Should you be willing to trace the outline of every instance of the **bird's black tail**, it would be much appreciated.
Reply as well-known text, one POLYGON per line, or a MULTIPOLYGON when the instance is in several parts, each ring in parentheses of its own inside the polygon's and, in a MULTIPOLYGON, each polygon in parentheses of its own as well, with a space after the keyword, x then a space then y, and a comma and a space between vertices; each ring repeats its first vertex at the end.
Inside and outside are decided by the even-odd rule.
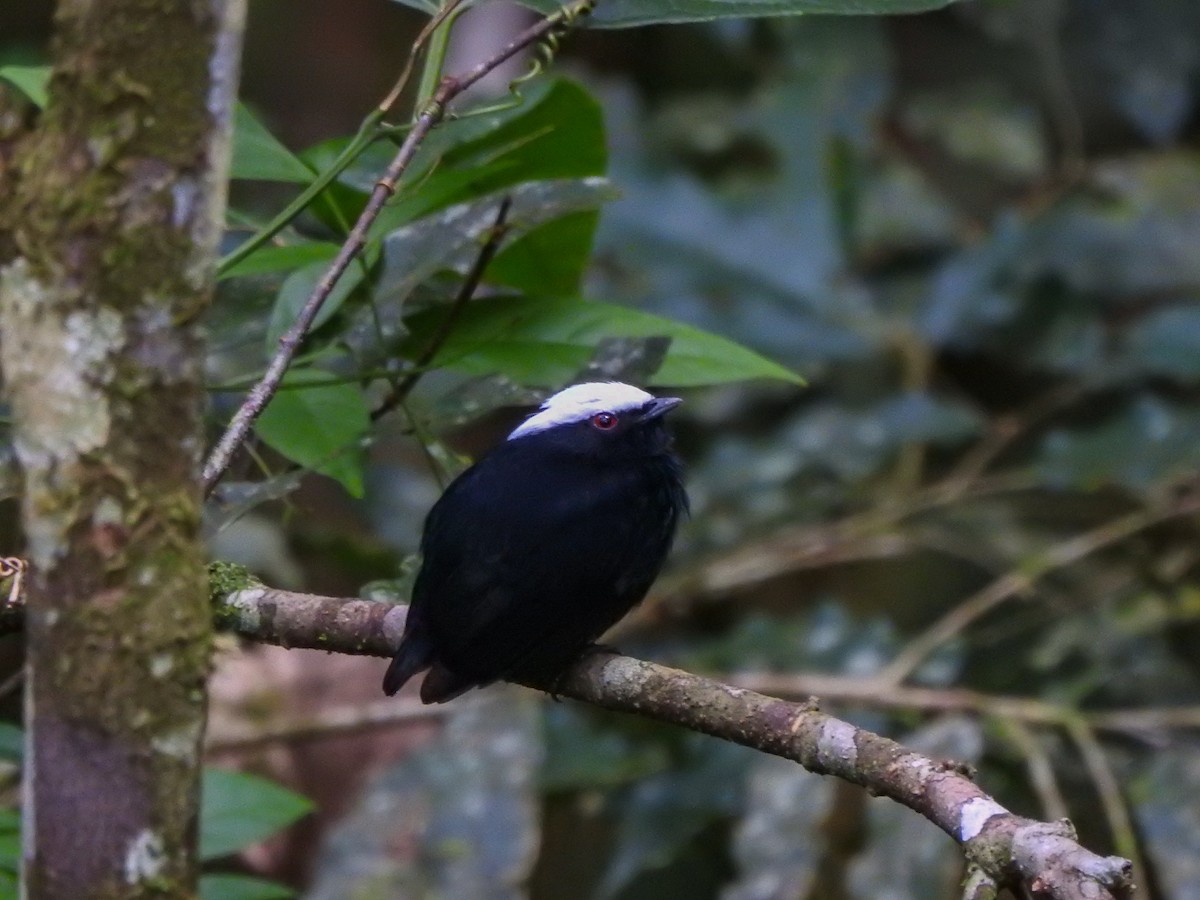
POLYGON ((395 695, 403 685, 416 674, 430 667, 433 663, 433 651, 428 640, 421 633, 409 633, 404 635, 399 647, 385 674, 382 685, 384 693, 389 696, 395 695))

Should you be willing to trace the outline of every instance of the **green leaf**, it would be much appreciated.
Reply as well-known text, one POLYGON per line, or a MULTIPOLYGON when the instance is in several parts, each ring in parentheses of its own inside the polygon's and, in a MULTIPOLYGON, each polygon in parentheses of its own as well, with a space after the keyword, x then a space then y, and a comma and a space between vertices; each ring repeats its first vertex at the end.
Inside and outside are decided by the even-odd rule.
POLYGON ((503 249, 491 263, 486 276, 489 282, 518 290, 532 296, 568 295, 577 292, 590 260, 592 244, 598 220, 597 213, 585 212, 568 215, 531 230, 503 249))
MULTIPOLYGON (((495 196, 452 207, 396 230, 383 241, 381 270, 373 291, 373 305, 368 309, 358 308, 342 340, 365 366, 382 365, 395 354, 394 336, 403 334, 407 326, 403 321, 405 303, 414 290, 441 271, 465 272, 478 256, 481 244, 493 225, 502 198, 495 196)), ((580 211, 593 210, 613 197, 613 189, 603 178, 525 183, 504 192, 512 200, 507 234, 512 237, 554 219, 580 211)))
POLYGON ((1196 841, 1200 828, 1200 809, 1194 799, 1200 789, 1200 758, 1187 746, 1168 745, 1144 754, 1138 765, 1129 767, 1131 778, 1126 781, 1137 821, 1139 837, 1144 840, 1146 853, 1152 863, 1162 896, 1180 898, 1200 896, 1200 863, 1196 851, 1196 841))
POLYGON ((464 200, 480 196, 479 185, 494 182, 497 174, 512 167, 508 161, 500 160, 476 168, 460 169, 439 168, 427 176, 422 178, 410 189, 403 189, 394 201, 388 204, 371 228, 371 235, 384 234, 464 200))
POLYGON ((328 263, 335 257, 339 249, 338 245, 327 242, 306 242, 284 245, 266 245, 256 250, 249 256, 231 268, 219 274, 220 281, 232 277, 263 274, 294 269, 312 263, 321 262, 328 263))
POLYGON ((1157 311, 1138 324, 1128 336, 1128 351, 1134 364, 1147 372, 1174 377, 1186 382, 1194 382, 1200 378, 1200 310, 1193 306, 1178 306, 1157 311))
MULTIPOLYGON (((530 86, 521 104, 474 114, 470 113, 435 130, 423 145, 400 186, 396 198, 388 204, 372 232, 387 232, 444 208, 527 182, 603 175, 607 167, 607 154, 602 107, 584 88, 563 78, 530 86)), ((338 186, 349 187, 365 198, 396 151, 391 144, 377 143, 368 149, 339 176, 338 186)), ((328 165, 345 146, 344 138, 320 144, 304 152, 305 162, 319 170, 328 165)))
MULTIPOLYGON (((949 5, 954 0, 603 0, 588 20, 601 27, 627 27, 657 23, 679 23, 731 18, 782 16, 816 13, 851 15, 871 14, 888 15, 928 11, 949 5)), ((520 0, 524 4, 543 13, 550 13, 564 6, 559 0, 520 0)))
POLYGON ((667 749, 659 743, 632 740, 627 733, 567 706, 545 705, 543 709, 546 757, 539 770, 540 787, 545 792, 574 791, 613 787, 633 782, 668 769, 671 762, 667 749))
POLYGON ((295 896, 295 892, 283 885, 263 879, 250 876, 226 874, 209 874, 201 876, 199 884, 201 900, 286 900, 295 896))
POLYGON ((481 192, 491 192, 501 187, 526 181, 584 177, 604 173, 608 163, 602 106, 585 88, 567 79, 555 79, 527 92, 526 102, 514 109, 467 119, 459 133, 447 131, 443 139, 456 141, 455 145, 441 149, 444 165, 455 167, 503 158, 513 166, 496 176, 492 182, 481 187, 481 192))
MULTIPOLYGON (((265 337, 267 356, 272 354, 279 339, 292 325, 330 266, 326 259, 297 268, 283 282, 276 297, 265 337)), ((362 260, 355 260, 338 280, 320 308, 308 332, 315 331, 335 314, 347 298, 364 280, 366 266, 362 260)))
POLYGON ((51 73, 51 67, 47 65, 24 65, 9 64, 0 67, 0 80, 6 81, 22 92, 37 107, 44 109, 48 102, 48 84, 51 73))
POLYGON ((641 874, 669 865, 704 828, 737 812, 741 804, 740 795, 744 788, 744 773, 755 757, 744 748, 720 742, 705 742, 690 734, 683 737, 676 768, 640 779, 623 799, 610 862, 597 894, 604 898, 615 897, 641 874))
POLYGON ((23 759, 24 739, 24 733, 22 728, 12 723, 6 722, 0 722, 0 760, 5 760, 19 765, 23 759))
POLYGON ((280 389, 259 418, 256 428, 261 439, 288 459, 327 475, 341 483, 352 496, 361 497, 363 490, 363 452, 356 444, 367 433, 370 423, 366 401, 357 385, 338 382, 328 373, 312 369, 298 369, 289 373, 280 389))
MULTIPOLYGON (((20 870, 21 856, 21 839, 20 834, 21 822, 19 810, 12 808, 0 809, 0 873, 10 873, 15 879, 20 870)), ((0 896, 4 896, 3 889, 6 885, 4 879, 0 877, 0 896)))
MULTIPOLYGON (((561 381, 587 362, 594 347, 604 338, 666 336, 672 340, 666 361, 651 382, 657 385, 692 386, 759 378, 775 378, 802 385, 802 379, 791 371, 735 343, 687 325, 620 306, 577 299, 497 298, 472 304, 463 313, 434 363, 475 375, 499 372, 521 382, 544 385, 561 381)), ((446 313, 439 310, 411 317, 406 323, 411 331, 407 346, 408 352, 418 352, 446 313)))
POLYGON ((1142 489, 1192 470, 1200 463, 1200 412, 1194 408, 1164 401, 1154 396, 1141 396, 1096 426, 1086 429, 1055 428, 1046 436, 1037 461, 1037 471, 1050 484, 1094 488, 1100 485, 1117 484, 1142 489))
POLYGON ((286 827, 312 810, 313 805, 308 799, 266 779, 244 773, 206 767, 203 774, 200 820, 200 857, 209 860, 230 855, 267 838, 286 827))
POLYGON ((236 107, 233 141, 231 178, 236 179, 306 183, 312 182, 315 173, 276 139, 245 105, 239 103, 236 107))

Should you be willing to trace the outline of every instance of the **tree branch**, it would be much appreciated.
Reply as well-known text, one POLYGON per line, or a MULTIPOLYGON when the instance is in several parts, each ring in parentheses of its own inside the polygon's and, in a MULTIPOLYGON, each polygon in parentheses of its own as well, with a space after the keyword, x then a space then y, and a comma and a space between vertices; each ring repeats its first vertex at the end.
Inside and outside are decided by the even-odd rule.
MULTIPOLYGON (((930 820, 958 842, 971 865, 1000 884, 1023 884, 1035 897, 1068 900, 1132 897, 1131 866, 1124 858, 1099 856, 1078 845, 1069 822, 1042 823, 1016 815, 1001 807, 953 763, 929 759, 894 742, 820 712, 815 701, 790 702, 642 660, 600 652, 586 655, 553 687, 554 693, 612 710, 632 713, 691 729, 798 762, 811 772, 833 775, 900 802, 930 820)), ((373 602, 293 593, 259 586, 217 592, 216 601, 218 625, 260 642, 363 655, 390 656, 403 630, 406 608, 373 602)), ((551 686, 529 684, 545 691, 551 686)))
MULTIPOLYGON (((1130 900, 1134 895, 1131 863, 1122 857, 1097 855, 1078 844, 1069 821, 1041 822, 1016 815, 988 796, 955 762, 930 759, 886 738, 820 712, 815 698, 796 703, 643 660, 598 651, 584 657, 555 685, 527 685, 614 711, 632 713, 713 736, 795 761, 814 773, 832 775, 865 788, 870 794, 887 796, 924 816, 957 841, 980 882, 1023 887, 1032 897, 1059 900, 1130 900)), ((405 606, 282 591, 251 582, 238 567, 218 564, 211 569, 212 598, 217 626, 257 642, 357 655, 390 657, 402 634, 407 611, 405 606)), ((0 609, 0 634, 20 630, 24 620, 20 599, 0 609)), ((390 716, 374 708, 368 715, 348 716, 347 728, 369 728, 390 716)), ((310 722, 285 735, 231 736, 230 745, 310 733, 310 722)), ((404 718, 416 717, 418 712, 406 708, 404 718)))

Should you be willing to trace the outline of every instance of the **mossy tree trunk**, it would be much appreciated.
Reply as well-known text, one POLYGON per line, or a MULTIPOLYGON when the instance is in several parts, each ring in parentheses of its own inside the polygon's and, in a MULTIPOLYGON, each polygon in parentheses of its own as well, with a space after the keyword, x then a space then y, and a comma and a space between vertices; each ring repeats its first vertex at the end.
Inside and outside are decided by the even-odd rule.
POLYGON ((226 179, 230 114, 240 43, 243 0, 62 0, 58 6, 50 103, 9 154, 0 240, 0 354, 25 484, 23 511, 29 557, 23 883, 27 896, 41 898, 188 896, 194 892, 199 771, 211 626, 198 528, 201 504, 198 474, 202 442, 202 341, 197 319, 208 299, 226 179))

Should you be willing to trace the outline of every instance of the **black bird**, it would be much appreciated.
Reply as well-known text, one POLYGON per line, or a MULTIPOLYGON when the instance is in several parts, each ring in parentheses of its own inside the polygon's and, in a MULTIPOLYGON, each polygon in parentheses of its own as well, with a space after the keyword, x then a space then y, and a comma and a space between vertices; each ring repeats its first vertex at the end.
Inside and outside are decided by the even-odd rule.
POLYGON ((643 599, 662 566, 687 503, 681 472, 663 416, 681 402, 678 398, 658 398, 624 383, 591 383, 572 386, 552 396, 502 443, 454 480, 427 516, 421 546, 423 562, 415 583, 404 634, 383 681, 383 691, 390 696, 417 673, 429 669, 419 692, 424 703, 445 702, 469 689, 503 679, 554 679, 606 630, 643 599))

